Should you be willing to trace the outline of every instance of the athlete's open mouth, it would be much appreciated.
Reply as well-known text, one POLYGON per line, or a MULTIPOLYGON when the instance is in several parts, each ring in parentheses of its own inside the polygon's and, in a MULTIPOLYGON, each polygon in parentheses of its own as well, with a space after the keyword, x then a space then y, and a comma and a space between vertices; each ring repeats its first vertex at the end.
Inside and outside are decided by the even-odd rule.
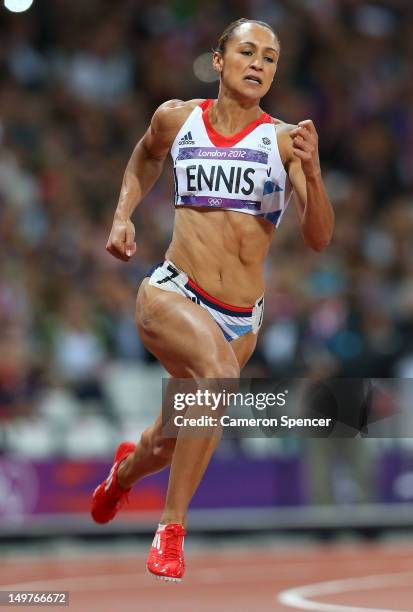
POLYGON ((244 80, 249 80, 247 81, 253 82, 258 84, 262 84, 262 82, 260 78, 254 75, 247 75, 248 76, 244 77, 244 80))

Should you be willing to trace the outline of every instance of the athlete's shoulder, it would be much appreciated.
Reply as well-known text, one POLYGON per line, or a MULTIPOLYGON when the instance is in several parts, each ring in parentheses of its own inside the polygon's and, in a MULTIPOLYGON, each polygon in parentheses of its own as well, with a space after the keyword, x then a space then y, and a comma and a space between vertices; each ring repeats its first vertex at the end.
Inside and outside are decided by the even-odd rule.
POLYGON ((151 128, 153 133, 158 135, 163 134, 168 135, 172 142, 175 136, 178 132, 194 109, 204 101, 203 99, 193 99, 186 101, 176 99, 172 99, 165 102, 158 107, 153 116, 151 123, 151 128))
POLYGON ((158 107, 152 117, 150 125, 143 139, 144 145, 148 151, 150 151, 152 156, 156 156, 163 159, 165 151, 169 150, 183 125, 196 106, 198 106, 204 101, 201 99, 196 99, 185 101, 174 99, 165 102, 158 107))
POLYGON ((158 110, 161 109, 190 109, 191 111, 197 106, 201 105, 206 99, 191 99, 186 101, 178 99, 172 99, 167 101, 160 105, 158 110))
POLYGON ((292 139, 290 136, 290 132, 297 127, 296 125, 287 123, 277 118, 271 117, 273 123, 276 127, 277 141, 280 154, 284 167, 287 167, 293 155, 292 143, 292 139))
POLYGON ((182 125, 196 107, 200 105, 205 100, 201 99, 193 99, 186 101, 175 99, 171 99, 160 105, 155 112, 153 118, 153 122, 159 127, 172 129, 178 125, 182 125))
POLYGON ((272 123, 277 126, 277 133, 282 134, 288 134, 294 129, 297 127, 296 125, 287 123, 279 118, 271 117, 272 123))

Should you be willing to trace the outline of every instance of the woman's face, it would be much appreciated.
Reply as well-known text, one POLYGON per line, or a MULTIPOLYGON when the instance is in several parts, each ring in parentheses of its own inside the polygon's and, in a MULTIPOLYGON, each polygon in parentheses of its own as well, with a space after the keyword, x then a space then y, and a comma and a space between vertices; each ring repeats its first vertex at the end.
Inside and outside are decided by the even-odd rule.
POLYGON ((247 100, 256 101, 263 97, 269 89, 275 74, 279 55, 279 44, 274 34, 267 28, 254 23, 245 23, 238 27, 226 44, 224 55, 214 53, 213 61, 214 67, 221 75, 221 85, 237 96, 247 100))

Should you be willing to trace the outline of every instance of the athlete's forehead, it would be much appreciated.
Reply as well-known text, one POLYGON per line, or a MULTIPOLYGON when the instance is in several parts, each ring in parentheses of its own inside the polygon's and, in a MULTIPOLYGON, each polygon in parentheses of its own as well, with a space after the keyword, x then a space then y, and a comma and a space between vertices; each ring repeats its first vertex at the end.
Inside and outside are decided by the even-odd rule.
POLYGON ((235 29, 229 41, 228 42, 233 45, 248 44, 259 46, 265 46, 266 49, 279 53, 279 44, 276 35, 267 27, 252 22, 248 22, 242 24, 235 29))

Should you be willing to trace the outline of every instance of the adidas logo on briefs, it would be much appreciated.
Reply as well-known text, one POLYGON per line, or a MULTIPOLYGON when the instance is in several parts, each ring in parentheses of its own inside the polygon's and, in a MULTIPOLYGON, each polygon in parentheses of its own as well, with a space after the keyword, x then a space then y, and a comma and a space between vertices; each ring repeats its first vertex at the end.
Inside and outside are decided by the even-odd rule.
POLYGON ((185 134, 179 142, 178 145, 191 145, 195 144, 195 142, 192 138, 192 135, 190 130, 189 132, 185 134))

